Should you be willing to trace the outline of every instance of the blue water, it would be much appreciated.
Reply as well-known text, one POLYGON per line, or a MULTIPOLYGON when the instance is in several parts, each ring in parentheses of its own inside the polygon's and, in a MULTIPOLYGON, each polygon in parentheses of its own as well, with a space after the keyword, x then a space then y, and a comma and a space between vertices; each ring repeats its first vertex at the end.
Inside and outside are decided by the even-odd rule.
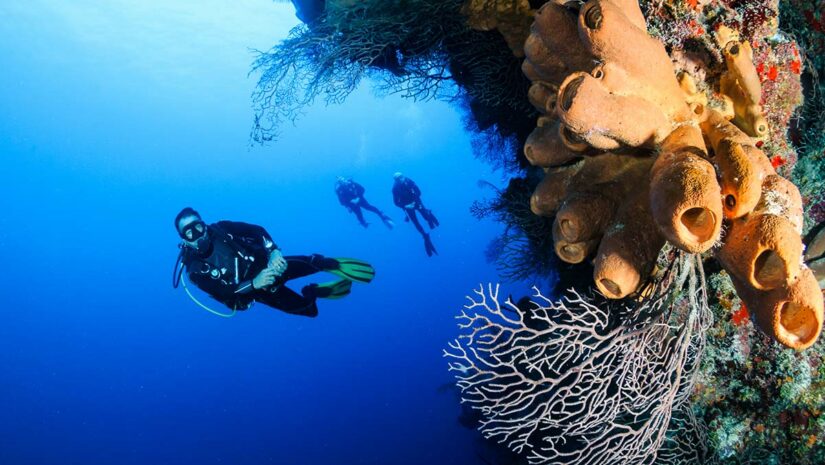
POLYGON ((502 185, 502 177, 474 158, 457 110, 442 102, 416 103, 393 96, 375 98, 367 82, 341 106, 314 105, 296 125, 284 127, 280 141, 264 147, 248 145, 254 77, 247 77, 254 49, 268 49, 297 24, 291 4, 262 0, 138 0, 0 2, 0 257, 4 266, 0 276, 0 464, 477 464, 477 433, 457 424, 460 408, 440 351, 457 333, 454 316, 476 284, 498 279, 482 253, 501 226, 470 217, 471 201, 490 195, 476 185, 481 178, 502 185), (229 219, 264 225, 286 254, 319 253, 363 258, 373 263, 379 274, 371 285, 358 285, 347 299, 320 302, 320 315, 314 319, 292 316, 260 305, 227 321, 206 313, 169 285, 178 244, 172 218, 185 205, 198 209, 207 221, 229 219), (443 225, 432 234, 439 256, 427 258, 420 238, 391 203, 392 172, 400 170, 416 181, 443 225), (367 188, 367 199, 393 216, 397 227, 390 232, 373 216, 366 231, 337 203, 332 186, 337 175, 352 176, 367 188))

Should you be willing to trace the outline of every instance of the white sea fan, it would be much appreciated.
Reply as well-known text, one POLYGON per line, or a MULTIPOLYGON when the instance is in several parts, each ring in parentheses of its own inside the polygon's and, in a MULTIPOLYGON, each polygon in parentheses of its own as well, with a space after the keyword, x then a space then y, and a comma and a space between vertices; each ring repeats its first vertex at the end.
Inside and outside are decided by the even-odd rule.
POLYGON ((485 437, 499 441, 536 464, 635 464, 665 463, 702 463, 704 452, 701 431, 688 404, 705 341, 704 332, 713 322, 707 303, 700 257, 681 254, 648 296, 633 303, 609 301, 571 291, 560 301, 550 301, 537 288, 530 304, 499 301, 499 285, 480 286, 458 317, 462 334, 443 352, 454 372, 463 401, 482 413, 480 429, 485 437))

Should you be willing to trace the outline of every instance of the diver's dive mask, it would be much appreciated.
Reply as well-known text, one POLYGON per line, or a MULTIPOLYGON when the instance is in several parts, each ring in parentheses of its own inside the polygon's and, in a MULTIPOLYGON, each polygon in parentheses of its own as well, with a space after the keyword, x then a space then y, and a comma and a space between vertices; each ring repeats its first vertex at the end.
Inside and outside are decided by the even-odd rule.
POLYGON ((181 238, 188 242, 193 243, 198 242, 201 238, 205 236, 207 228, 205 222, 198 220, 200 221, 195 221, 187 225, 181 232, 181 238))

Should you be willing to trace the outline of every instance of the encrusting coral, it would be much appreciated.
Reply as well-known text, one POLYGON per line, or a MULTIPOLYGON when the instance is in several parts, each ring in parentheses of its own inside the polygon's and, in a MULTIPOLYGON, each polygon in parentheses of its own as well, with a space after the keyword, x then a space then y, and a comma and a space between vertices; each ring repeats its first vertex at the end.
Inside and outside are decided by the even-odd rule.
POLYGON ((582 5, 560 1, 549 2, 539 9, 525 46, 526 58, 521 70, 531 79, 530 100, 543 115, 523 148, 527 159, 547 172, 534 194, 530 207, 537 214, 555 218, 553 236, 558 257, 570 263, 582 262, 594 252, 594 281, 599 290, 608 298, 624 298, 636 292, 649 276, 665 240, 691 254, 712 250, 733 279, 737 289, 761 329, 782 344, 800 350, 814 343, 823 325, 823 300, 814 276, 802 262, 802 204, 797 188, 778 174, 754 137, 765 137, 770 129, 760 104, 762 90, 750 43, 723 25, 716 34, 717 43, 727 68, 718 81, 718 88, 700 90, 687 72, 678 77, 664 44, 647 33, 645 19, 636 0, 592 0, 582 5))

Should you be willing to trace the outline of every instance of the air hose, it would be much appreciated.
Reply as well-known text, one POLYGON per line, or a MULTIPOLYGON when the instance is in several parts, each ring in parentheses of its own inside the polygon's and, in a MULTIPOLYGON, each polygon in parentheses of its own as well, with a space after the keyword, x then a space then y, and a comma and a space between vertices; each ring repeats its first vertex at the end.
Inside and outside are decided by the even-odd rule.
POLYGON ((177 288, 180 283, 182 283, 184 289, 191 300, 203 309, 215 315, 225 318, 233 317, 238 312, 234 309, 232 309, 231 313, 223 313, 212 309, 200 302, 189 290, 185 279, 183 279, 183 265, 182 260, 184 252, 183 248, 181 246, 181 251, 177 259, 173 273, 172 282, 173 288, 177 288))

